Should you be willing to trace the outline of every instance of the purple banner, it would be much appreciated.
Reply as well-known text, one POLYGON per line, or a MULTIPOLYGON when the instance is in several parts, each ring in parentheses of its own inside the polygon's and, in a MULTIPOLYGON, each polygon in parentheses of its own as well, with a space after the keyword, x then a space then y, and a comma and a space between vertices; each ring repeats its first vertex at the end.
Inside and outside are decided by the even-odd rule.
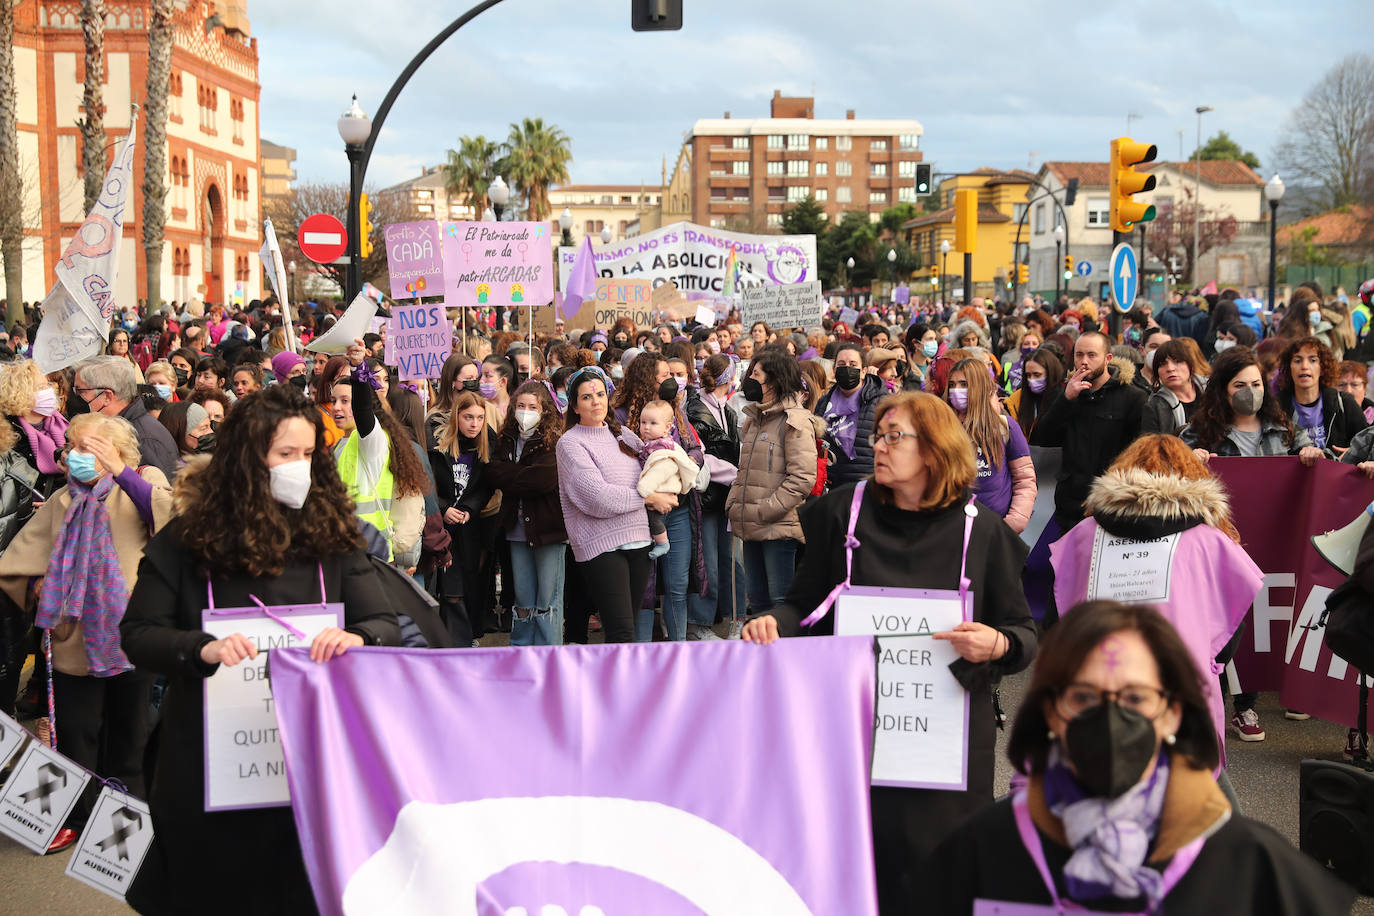
POLYGON ((787 639, 766 648, 735 641, 447 651, 358 648, 326 665, 313 664, 304 650, 274 652, 272 681, 296 820, 308 871, 321 913, 444 912, 485 916, 555 905, 572 914, 597 905, 604 911, 667 914, 876 914, 868 801, 875 662, 870 638, 787 639))
POLYGON ((442 248, 437 220, 389 224, 384 231, 391 297, 398 300, 441 295, 443 291, 443 273, 442 248))

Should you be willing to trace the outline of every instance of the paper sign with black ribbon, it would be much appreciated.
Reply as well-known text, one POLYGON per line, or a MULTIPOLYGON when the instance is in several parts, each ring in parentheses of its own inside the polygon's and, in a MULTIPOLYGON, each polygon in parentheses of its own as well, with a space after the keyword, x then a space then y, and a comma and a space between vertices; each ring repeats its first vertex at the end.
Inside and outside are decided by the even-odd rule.
POLYGON ((122 900, 152 842, 153 827, 147 804, 114 787, 106 784, 98 797, 92 813, 66 868, 67 875, 122 900))
MULTIPOLYGON (((3 767, 11 761, 23 745, 29 736, 29 732, 16 721, 5 714, 0 713, 0 767, 3 767)), ((4 786, 4 780, 0 780, 0 787, 4 786)))
POLYGON ((44 853, 91 777, 90 773, 35 740, 28 745, 0 796, 0 830, 36 853, 44 853))

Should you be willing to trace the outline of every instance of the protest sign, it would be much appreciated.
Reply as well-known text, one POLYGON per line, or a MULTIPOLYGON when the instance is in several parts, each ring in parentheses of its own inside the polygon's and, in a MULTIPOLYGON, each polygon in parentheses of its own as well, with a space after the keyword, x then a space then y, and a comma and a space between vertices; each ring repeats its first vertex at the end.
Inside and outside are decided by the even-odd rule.
POLYGON ((154 830, 150 813, 146 803, 108 785, 102 788, 78 843, 65 871, 67 875, 114 897, 123 899, 152 842, 154 830))
MULTIPOLYGON (((0 711, 0 771, 12 759, 29 736, 29 732, 17 722, 0 711)), ((0 781, 1 786, 4 781, 0 781)))
POLYGON ((39 741, 31 741, 21 756, 0 797, 0 831, 36 853, 43 855, 92 776, 85 770, 39 741))
POLYGON ((550 653, 481 648, 460 653, 382 648, 358 648, 324 666, 296 649, 273 658, 273 685, 304 859, 321 913, 424 912, 543 912, 728 913, 873 915, 876 911, 868 780, 875 675, 871 638, 782 639, 766 651, 736 641, 569 646, 550 653), (750 702, 725 703, 684 729, 704 685, 750 702), (721 779, 722 758, 750 762, 721 779), (672 760, 673 779, 647 763, 672 760), (511 762, 538 760, 538 774, 511 762))
POLYGON ((359 339, 369 332, 379 307, 377 302, 360 292, 349 305, 344 314, 323 334, 313 339, 306 347, 307 351, 342 355, 355 339, 359 339))
POLYGON ((550 223, 541 222, 445 222, 442 234, 442 252, 445 298, 448 306, 541 305, 552 302, 554 290, 550 223))
POLYGON ((957 592, 853 586, 841 593, 836 604, 835 634, 878 636, 877 697, 873 721, 874 733, 872 784, 962 791, 967 788, 969 694, 951 674, 948 666, 960 657, 949 642, 931 639, 933 633, 951 630, 965 619, 957 592))
POLYGON ((442 291, 443 277, 442 248, 437 220, 428 220, 387 225, 384 231, 391 295, 393 299, 408 299, 437 295, 442 291))
MULTIPOLYGON (((635 277, 647 280, 656 288, 672 280, 689 300, 718 298, 722 294, 730 253, 733 248, 739 267, 739 285, 744 288, 767 284, 791 284, 818 279, 815 235, 794 236, 754 235, 709 228, 684 221, 608 245, 593 245, 597 272, 601 277, 635 277)), ((565 288, 579 249, 571 247, 559 247, 560 285, 565 288)))
POLYGON ((444 362, 452 352, 452 328, 442 302, 418 305, 398 305, 393 307, 387 338, 387 348, 394 351, 395 363, 401 380, 438 379, 444 362))
POLYGON ((335 603, 272 608, 273 618, 257 607, 209 609, 203 615, 203 630, 218 639, 238 632, 257 646, 260 655, 231 667, 222 665, 204 684, 205 810, 282 806, 290 802, 272 694, 267 678, 267 652, 283 647, 306 646, 324 628, 341 626, 343 606, 335 603), (287 623, 298 632, 287 630, 287 623))
MULTIPOLYGON (((693 313, 693 309, 687 298, 671 280, 653 288, 650 299, 651 307, 660 320, 680 321, 688 315, 693 313)), ((704 304, 709 307, 710 303, 703 300, 696 300, 699 305, 704 304)))
POLYGON ((1099 527, 1095 533, 1088 575, 1088 599, 1113 600, 1128 603, 1168 602, 1170 595, 1170 580, 1173 564, 1173 556, 1180 537, 1178 533, 1147 540, 1138 540, 1109 534, 1099 527))
POLYGON ((593 297, 584 301, 576 313, 565 321, 565 327, 585 329, 608 329, 620 316, 627 316, 639 327, 653 326, 657 313, 652 306, 652 289, 649 281, 641 279, 616 279, 602 278, 597 280, 595 293, 593 297))
POLYGON ((852 330, 858 319, 858 313, 855 309, 846 307, 841 309, 837 320, 845 324, 852 330))
POLYGON ((821 296, 821 282, 818 280, 795 284, 758 286, 744 290, 742 320, 746 327, 763 320, 771 328, 805 328, 820 324, 823 308, 821 296))

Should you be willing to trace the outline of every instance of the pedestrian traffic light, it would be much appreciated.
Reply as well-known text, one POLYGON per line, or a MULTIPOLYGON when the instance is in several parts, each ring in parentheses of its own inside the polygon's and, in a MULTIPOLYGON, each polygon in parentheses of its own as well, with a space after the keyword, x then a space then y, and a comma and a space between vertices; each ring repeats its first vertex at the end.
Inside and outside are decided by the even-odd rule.
POLYGON ((1141 143, 1127 137, 1119 137, 1111 142, 1110 177, 1110 224, 1113 231, 1125 233, 1132 231, 1136 224, 1153 220, 1156 214, 1155 207, 1134 200, 1132 195, 1154 189, 1156 185, 1156 176, 1137 173, 1134 167, 1139 164, 1154 161, 1157 156, 1157 147, 1152 144, 1141 143))
POLYGON ((916 168, 915 193, 917 197, 925 196, 930 194, 932 189, 931 186, 932 168, 930 164, 917 162, 916 168))
POLYGON ((373 228, 370 218, 370 203, 367 193, 361 193, 359 200, 359 258, 366 259, 372 254, 371 236, 373 228))
POLYGON ((631 0, 632 12, 632 30, 640 31, 680 30, 682 26, 683 5, 681 0, 631 0))
POLYGON ((1029 265, 1024 263, 1021 264, 1017 265, 1017 274, 1018 282, 1023 285, 1029 285, 1029 265))

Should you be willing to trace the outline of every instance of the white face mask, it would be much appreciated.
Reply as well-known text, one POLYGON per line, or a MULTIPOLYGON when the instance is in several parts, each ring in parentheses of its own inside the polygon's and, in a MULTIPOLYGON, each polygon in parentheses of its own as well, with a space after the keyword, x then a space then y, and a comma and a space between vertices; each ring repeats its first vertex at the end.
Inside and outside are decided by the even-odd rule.
POLYGON ((299 509, 304 505, 311 486, 311 459, 302 459, 277 465, 269 468, 271 493, 275 499, 290 508, 299 509))
POLYGON ((58 405, 57 395, 51 388, 45 387, 38 390, 35 394, 35 404, 32 411, 42 416, 50 416, 56 412, 58 405))
POLYGON ((1214 347, 1215 352, 1220 353, 1236 345, 1236 341, 1232 340, 1216 340, 1214 347))
POLYGON ((541 412, 536 410, 520 409, 515 411, 516 420, 522 436, 527 437, 532 434, 539 424, 541 417, 541 412))

